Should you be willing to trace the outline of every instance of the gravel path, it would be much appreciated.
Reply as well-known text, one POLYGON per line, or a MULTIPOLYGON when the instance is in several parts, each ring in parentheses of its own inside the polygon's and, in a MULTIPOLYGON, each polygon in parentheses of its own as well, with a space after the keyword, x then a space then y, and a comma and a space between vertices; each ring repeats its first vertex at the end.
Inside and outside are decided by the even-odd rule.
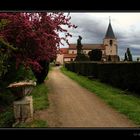
POLYGON ((110 107, 101 99, 94 94, 77 84, 77 83, 61 73, 58 67, 55 67, 49 74, 49 80, 47 80, 46 84, 48 85, 49 89, 49 95, 48 93, 50 105, 48 109, 42 111, 38 111, 37 114, 38 117, 43 120, 47 120, 49 127, 136 127, 136 125, 135 125, 123 115, 119 113, 115 110, 110 107))

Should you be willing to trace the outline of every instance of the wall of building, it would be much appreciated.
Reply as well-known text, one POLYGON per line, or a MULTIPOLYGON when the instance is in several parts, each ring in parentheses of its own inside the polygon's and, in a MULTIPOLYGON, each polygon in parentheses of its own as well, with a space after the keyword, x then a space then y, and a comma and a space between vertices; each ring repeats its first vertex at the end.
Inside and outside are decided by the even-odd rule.
POLYGON ((75 58, 64 58, 64 62, 67 62, 74 61, 75 58))
POLYGON ((116 39, 104 39, 103 43, 105 46, 105 54, 108 55, 118 55, 117 47, 117 43, 116 39), (110 40, 112 40, 112 45, 110 45, 110 40))
POLYGON ((77 50, 69 50, 68 53, 71 54, 77 54, 77 50))
POLYGON ((64 54, 57 54, 57 57, 56 62, 59 62, 61 64, 65 63, 63 61, 64 54))

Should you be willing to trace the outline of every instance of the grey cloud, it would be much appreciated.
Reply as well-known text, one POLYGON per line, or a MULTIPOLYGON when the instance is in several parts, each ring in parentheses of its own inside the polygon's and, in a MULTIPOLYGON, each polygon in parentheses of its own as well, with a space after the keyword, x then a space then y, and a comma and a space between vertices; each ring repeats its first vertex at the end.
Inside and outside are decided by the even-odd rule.
MULTIPOLYGON (((72 13, 71 16, 72 17, 71 22, 76 25, 78 26, 78 28, 74 30, 71 30, 71 33, 73 36, 70 43, 76 43, 76 41, 78 37, 78 35, 81 35, 83 38, 82 42, 85 43, 102 43, 108 26, 108 21, 106 21, 106 18, 102 18, 100 19, 96 17, 91 16, 84 13, 72 13)), ((115 26, 116 21, 114 19, 114 22, 112 24, 113 29, 116 37, 118 41, 118 49, 119 55, 124 56, 124 54, 126 50, 126 48, 130 48, 132 50, 132 54, 135 55, 139 55, 140 53, 140 49, 138 48, 138 44, 140 47, 140 30, 138 30, 136 26, 131 26, 128 30, 126 29, 121 28, 121 26, 119 27, 115 26)))
POLYGON ((72 31, 72 33, 77 34, 78 37, 79 33, 82 37, 83 35, 83 38, 86 44, 87 43, 102 43, 103 38, 104 38, 107 27, 106 28, 104 24, 103 26, 103 23, 95 18, 93 19, 85 14, 77 14, 79 15, 74 15, 74 18, 71 19, 73 19, 72 22, 73 23, 79 26, 78 27, 78 28, 72 31))

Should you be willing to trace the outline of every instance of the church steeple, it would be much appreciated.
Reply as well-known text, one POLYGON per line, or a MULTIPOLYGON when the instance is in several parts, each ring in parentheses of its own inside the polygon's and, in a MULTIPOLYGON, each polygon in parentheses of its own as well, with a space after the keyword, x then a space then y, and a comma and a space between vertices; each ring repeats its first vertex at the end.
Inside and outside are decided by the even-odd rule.
POLYGON ((110 38, 115 39, 115 37, 111 24, 111 20, 109 16, 109 23, 108 28, 106 33, 105 38, 110 38))
POLYGON ((106 58, 108 61, 108 57, 111 56, 111 60, 115 60, 115 56, 117 59, 118 51, 117 38, 115 37, 111 24, 111 20, 109 16, 109 23, 105 37, 103 40, 103 44, 105 47, 105 52, 106 58))

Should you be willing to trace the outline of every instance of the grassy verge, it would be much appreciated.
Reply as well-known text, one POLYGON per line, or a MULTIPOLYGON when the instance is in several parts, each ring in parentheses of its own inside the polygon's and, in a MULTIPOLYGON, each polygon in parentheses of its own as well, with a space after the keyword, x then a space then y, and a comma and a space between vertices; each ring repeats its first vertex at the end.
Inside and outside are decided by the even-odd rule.
POLYGON ((33 120, 32 122, 22 123, 19 124, 15 127, 22 128, 31 128, 42 127, 40 128, 44 127, 47 127, 48 125, 46 121, 40 120, 33 120))
POLYGON ((113 87, 106 84, 100 82, 96 80, 91 80, 86 77, 78 75, 75 73, 68 71, 63 67, 62 66, 61 70, 63 73, 78 83, 83 87, 84 87, 90 91, 94 93, 100 97, 107 103, 111 106, 116 109, 121 113, 124 114, 136 124, 140 125, 140 97, 136 97, 129 93, 119 89, 113 87))
POLYGON ((31 94, 33 98, 33 102, 34 110, 37 111, 35 110, 39 110, 46 109, 49 105, 48 96, 47 92, 48 94, 48 89, 46 85, 43 83, 44 84, 37 85, 32 92, 32 94, 31 94))
POLYGON ((11 107, 7 107, 4 112, 0 113, 0 125, 1 129, 3 127, 12 127, 12 125, 14 122, 14 117, 13 108, 11 107))

